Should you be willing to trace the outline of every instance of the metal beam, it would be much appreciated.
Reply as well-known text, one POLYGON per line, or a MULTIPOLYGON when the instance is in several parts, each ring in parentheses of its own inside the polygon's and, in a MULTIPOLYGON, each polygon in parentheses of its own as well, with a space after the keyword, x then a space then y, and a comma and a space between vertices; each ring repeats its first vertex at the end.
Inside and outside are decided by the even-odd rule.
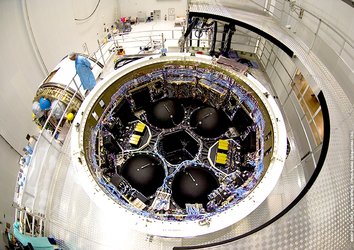
POLYGON ((222 51, 224 49, 226 37, 230 27, 229 28, 229 24, 225 24, 224 27, 224 28, 222 36, 221 47, 222 51))
POLYGON ((228 57, 228 54, 230 50, 232 39, 232 37, 234 33, 236 30, 235 25, 233 24, 229 24, 229 29, 227 35, 226 43, 222 49, 222 52, 224 56, 228 57))
POLYGON ((210 47, 210 52, 209 52, 212 57, 215 53, 215 49, 217 36, 217 21, 214 21, 213 24, 213 38, 212 43, 210 47))
POLYGON ((247 29, 251 31, 260 35, 273 43, 283 50, 288 56, 292 57, 294 56, 294 52, 288 47, 283 43, 281 41, 260 29, 249 24, 233 18, 218 15, 209 13, 194 12, 192 11, 188 13, 190 18, 194 17, 205 18, 210 18, 215 20, 219 20, 228 23, 232 23, 236 25, 247 29))

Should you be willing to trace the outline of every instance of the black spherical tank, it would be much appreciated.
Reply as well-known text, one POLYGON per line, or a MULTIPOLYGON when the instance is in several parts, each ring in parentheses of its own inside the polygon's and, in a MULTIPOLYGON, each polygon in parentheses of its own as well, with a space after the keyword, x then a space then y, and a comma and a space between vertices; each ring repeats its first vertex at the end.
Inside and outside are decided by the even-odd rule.
POLYGON ((147 109, 147 118, 150 123, 155 126, 161 128, 171 128, 182 122, 182 121, 184 117, 184 111, 183 107, 179 101, 172 99, 164 99, 154 103, 151 107, 147 109))
POLYGON ((230 122, 226 115, 223 111, 217 109, 209 106, 210 107, 204 107, 196 110, 191 114, 190 124, 193 129, 198 135, 209 138, 214 138, 219 136, 226 132, 228 128, 230 122))
POLYGON ((185 203, 192 203, 190 204, 198 203, 202 204, 205 209, 208 202, 208 195, 215 189, 219 186, 218 180, 214 174, 210 171, 204 168, 195 166, 191 166, 186 168, 182 171, 176 174, 173 180, 172 185, 172 196, 174 200, 180 207, 185 208, 185 203))
POLYGON ((153 156, 144 154, 143 154, 133 156, 126 161, 122 167, 121 171, 121 175, 129 182, 132 187, 136 189, 147 197, 152 195, 156 192, 157 188, 161 186, 163 182, 165 175, 164 167, 159 160, 153 156))

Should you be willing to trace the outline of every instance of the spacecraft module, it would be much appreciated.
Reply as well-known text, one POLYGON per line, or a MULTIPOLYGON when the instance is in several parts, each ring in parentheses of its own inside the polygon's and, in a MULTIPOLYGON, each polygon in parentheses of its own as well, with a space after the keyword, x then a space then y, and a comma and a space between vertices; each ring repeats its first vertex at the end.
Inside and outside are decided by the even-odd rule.
POLYGON ((158 55, 137 60, 120 68, 106 77, 90 94, 84 101, 74 120, 71 141, 72 155, 79 178, 88 195, 113 216, 121 216, 122 225, 131 226, 150 235, 173 237, 189 237, 214 232, 231 225, 244 218, 263 202, 275 186, 283 168, 286 155, 286 131, 282 116, 273 98, 256 79, 245 71, 239 72, 225 60, 219 63, 209 56, 182 54, 169 54, 165 56, 158 55))

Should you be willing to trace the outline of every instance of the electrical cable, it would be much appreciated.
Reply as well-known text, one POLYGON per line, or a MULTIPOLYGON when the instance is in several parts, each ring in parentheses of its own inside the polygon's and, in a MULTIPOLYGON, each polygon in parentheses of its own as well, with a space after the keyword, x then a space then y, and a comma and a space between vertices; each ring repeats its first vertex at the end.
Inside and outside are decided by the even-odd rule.
POLYGON ((101 1, 102 0, 98 0, 97 4, 94 10, 93 11, 88 17, 84 18, 76 18, 73 20, 79 21, 83 21, 89 19, 96 11, 101 1))
POLYGON ((195 35, 197 38, 201 38, 203 34, 203 30, 199 29, 195 30, 195 35))

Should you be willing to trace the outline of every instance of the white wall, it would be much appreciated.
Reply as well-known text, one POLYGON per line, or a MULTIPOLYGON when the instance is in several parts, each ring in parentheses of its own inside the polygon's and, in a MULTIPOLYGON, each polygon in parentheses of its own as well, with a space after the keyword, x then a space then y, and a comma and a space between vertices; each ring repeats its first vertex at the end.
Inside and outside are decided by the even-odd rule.
POLYGON ((131 16, 133 18, 137 17, 139 11, 145 12, 148 17, 153 10, 161 10, 161 20, 163 20, 166 14, 168 17, 168 8, 175 8, 175 13, 176 17, 181 16, 186 16, 187 0, 143 0, 145 1, 137 0, 118 0, 119 2, 121 15, 127 17, 131 16))
MULTIPOLYGON (((19 155, 6 143, 2 137, 0 137, 0 160, 1 158, 0 167, 1 179, 0 184, 0 188, 1 192, 0 197, 0 222, 3 222, 0 226, 0 230, 1 236, 5 229, 6 223, 10 223, 12 225, 14 221, 15 210, 11 206, 13 199, 14 195, 15 183, 19 167, 18 163, 19 159, 19 155)), ((0 242, 0 249, 5 249, 3 240, 1 239, 4 237, 1 237, 0 242)))
MULTIPOLYGON (((32 133, 36 131, 31 116, 32 101, 39 83, 43 80, 45 76, 42 72, 35 57, 26 29, 21 6, 21 1, 17 0, 2 0, 0 3, 0 29, 1 33, 0 46, 1 63, 0 72, 1 76, 0 93, 0 134, 15 148, 20 152, 26 142, 25 137, 27 133, 32 133)), ((0 164, 7 164, 2 160, 0 164)))
POLYGON ((299 0, 298 3, 306 9, 314 13, 322 19, 331 24, 332 26, 337 27, 340 32, 354 41, 354 28, 353 30, 354 22, 354 9, 347 4, 340 0, 299 0))
MULTIPOLYGON (((321 23, 318 37, 313 44, 313 51, 329 69, 346 93, 352 104, 354 104, 354 93, 353 95, 354 82, 354 9, 342 1, 338 0, 328 0, 324 1, 318 0, 302 0, 300 2, 303 7, 313 13, 335 29, 335 31, 329 29, 327 25, 321 23), (343 38, 334 31, 339 32, 347 41, 345 43, 343 38)), ((301 36, 304 41, 307 37, 312 42, 311 32, 307 32, 301 36)), ((317 23, 310 20, 314 18, 307 18, 306 26, 307 25, 311 27, 311 23, 317 23)), ((305 30, 305 29, 299 26, 299 30, 305 30)))
POLYGON ((83 52, 83 44, 86 42, 91 53, 98 48, 97 39, 103 39, 104 23, 108 29, 114 22, 114 19, 120 16, 118 4, 118 0, 101 0, 96 12, 87 21, 77 21, 73 19, 85 18, 90 15, 96 7, 98 0, 63 0, 59 1, 51 0, 46 1, 36 0, 27 1, 28 13, 34 35, 45 64, 50 72, 65 55, 72 51, 83 52))
POLYGON ((290 31, 307 52, 313 52, 326 66, 340 84, 353 105, 354 103, 354 96, 351 91, 354 87, 354 28, 354 9, 342 1, 338 0, 328 0, 324 1, 318 0, 297 0, 296 4, 306 10, 301 18, 298 17, 299 9, 297 6, 294 11, 289 5, 289 1, 285 0, 277 0, 280 9, 284 7, 285 12, 283 15, 277 11, 273 11, 277 19, 281 18, 281 25, 290 25, 290 31), (289 17, 289 12, 292 17, 289 17))

